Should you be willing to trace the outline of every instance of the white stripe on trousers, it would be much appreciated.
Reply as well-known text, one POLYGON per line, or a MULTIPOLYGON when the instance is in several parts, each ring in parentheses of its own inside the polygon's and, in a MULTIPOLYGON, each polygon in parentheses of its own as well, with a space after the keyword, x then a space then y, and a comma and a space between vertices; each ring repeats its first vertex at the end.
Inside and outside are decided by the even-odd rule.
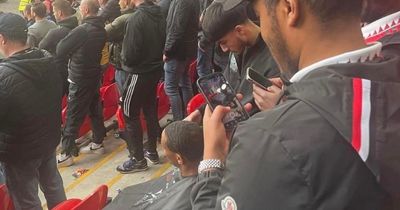
POLYGON ((128 118, 130 115, 130 105, 131 101, 134 91, 135 88, 137 83, 138 77, 138 75, 137 74, 133 74, 131 80, 131 82, 128 88, 127 93, 124 100, 124 113, 128 118))

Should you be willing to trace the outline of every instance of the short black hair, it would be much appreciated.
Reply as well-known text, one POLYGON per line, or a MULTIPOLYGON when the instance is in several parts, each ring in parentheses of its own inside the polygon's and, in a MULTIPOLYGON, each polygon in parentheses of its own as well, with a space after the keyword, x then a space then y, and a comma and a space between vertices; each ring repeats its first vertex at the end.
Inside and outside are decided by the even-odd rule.
POLYGON ((213 41, 213 42, 219 40, 229 32, 235 28, 235 26, 242 24, 248 20, 248 14, 247 14, 249 6, 249 2, 245 1, 228 10, 224 10, 224 6, 222 2, 214 1, 205 11, 202 23, 202 27, 204 34, 208 40, 213 41))
MULTIPOLYGON (((316 16, 320 19, 321 23, 328 23, 339 18, 343 19, 349 17, 361 17, 361 12, 362 8, 363 0, 303 0, 305 1, 300 1, 305 3, 315 16, 316 16)), ((265 0, 268 9, 270 10, 276 6, 280 0, 265 0)))
POLYGON ((203 131, 201 127, 197 123, 186 121, 176 121, 167 126, 164 131, 167 137, 167 145, 168 149, 175 153, 179 154, 185 159, 191 162, 200 162, 203 157, 204 142, 203 135, 203 131))
POLYGON ((32 12, 34 12, 38 17, 43 18, 46 16, 46 10, 47 10, 45 5, 44 4, 40 2, 41 3, 34 3, 32 7, 32 12))

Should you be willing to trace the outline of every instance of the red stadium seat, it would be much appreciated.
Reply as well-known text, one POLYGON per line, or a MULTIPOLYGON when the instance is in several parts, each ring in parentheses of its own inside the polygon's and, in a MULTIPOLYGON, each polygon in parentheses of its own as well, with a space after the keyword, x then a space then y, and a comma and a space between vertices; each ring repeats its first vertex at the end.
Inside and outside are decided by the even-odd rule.
POLYGON ((115 81, 115 69, 113 65, 109 64, 107 69, 105 71, 103 75, 103 87, 106 86, 108 86, 114 83, 115 81))
POLYGON ((103 209, 106 204, 108 191, 108 187, 106 185, 102 185, 96 189, 95 192, 90 195, 84 199, 83 200, 77 199, 70 199, 61 203, 54 208, 52 209, 55 210, 99 210, 103 209))
POLYGON ((187 113, 190 114, 200 107, 200 106, 206 102, 204 96, 202 94, 198 94, 194 96, 189 102, 187 106, 187 113))
POLYGON ((106 87, 102 87, 100 91, 103 103, 103 112, 104 120, 108 120, 109 119, 116 114, 118 107, 119 94, 116 83, 114 83, 106 87))
POLYGON ((70 210, 82 201, 81 199, 71 199, 67 200, 59 204, 51 210, 70 210))
POLYGON ((102 185, 96 189, 94 193, 90 195, 83 200, 73 208, 70 210, 100 210, 104 208, 106 204, 108 191, 108 187, 106 185, 102 185))
POLYGON ((15 209, 13 205, 13 203, 8 193, 8 190, 6 185, 4 184, 2 185, 0 185, 0 210, 13 210, 15 209))

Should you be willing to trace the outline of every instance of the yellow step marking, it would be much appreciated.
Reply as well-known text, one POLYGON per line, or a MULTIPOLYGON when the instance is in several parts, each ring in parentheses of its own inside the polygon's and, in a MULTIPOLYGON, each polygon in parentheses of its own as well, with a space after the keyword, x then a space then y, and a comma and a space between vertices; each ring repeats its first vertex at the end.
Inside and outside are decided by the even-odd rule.
POLYGON ((65 187, 65 192, 67 193, 72 190, 72 189, 78 185, 89 176, 94 173, 94 172, 100 168, 109 161, 120 152, 124 150, 126 146, 126 144, 124 143, 117 148, 117 150, 115 150, 104 158, 99 162, 94 165, 91 169, 78 178, 66 188, 65 187))

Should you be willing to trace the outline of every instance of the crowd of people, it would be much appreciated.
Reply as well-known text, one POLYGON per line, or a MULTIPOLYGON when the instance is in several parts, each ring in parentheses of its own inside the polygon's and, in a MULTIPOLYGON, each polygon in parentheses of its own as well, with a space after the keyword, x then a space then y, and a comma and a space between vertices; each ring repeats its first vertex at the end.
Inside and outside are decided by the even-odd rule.
POLYGON ((148 170, 148 163, 157 164, 161 161, 156 147, 159 139, 165 156, 178 169, 157 180, 126 188, 106 209, 308 209, 395 210, 400 208, 400 98, 397 93, 400 88, 400 0, 322 0, 318 1, 304 0, 91 0, 22 0, 20 7, 21 14, 0 12, 0 54, 4 57, 0 62, 0 180, 2 172, 16 209, 41 209, 37 186, 43 191, 49 210, 66 199, 62 179, 57 168, 74 165, 73 158, 81 153, 103 154, 106 131, 99 91, 105 69, 112 64, 115 69, 115 79, 120 95, 119 101, 126 125, 128 158, 115 169, 122 174, 148 170), (202 77, 221 70, 251 117, 232 130, 226 130, 223 120, 231 108, 222 106, 212 109, 205 103, 192 113, 187 113, 186 108, 195 91, 189 73, 189 65, 197 59, 197 74, 202 77), (157 84, 164 80, 166 94, 170 100, 173 122, 162 131, 157 114, 157 84), (93 137, 87 146, 79 148, 76 141, 86 116, 90 118, 93 137), (247 80, 245 71, 250 67, 270 81, 271 87, 262 87, 247 80), (65 123, 61 125, 61 101, 64 96, 68 98, 65 123), (140 113, 144 114, 147 130, 147 144, 143 144, 144 137, 140 113), (61 154, 56 155, 56 148, 61 143, 61 154))

